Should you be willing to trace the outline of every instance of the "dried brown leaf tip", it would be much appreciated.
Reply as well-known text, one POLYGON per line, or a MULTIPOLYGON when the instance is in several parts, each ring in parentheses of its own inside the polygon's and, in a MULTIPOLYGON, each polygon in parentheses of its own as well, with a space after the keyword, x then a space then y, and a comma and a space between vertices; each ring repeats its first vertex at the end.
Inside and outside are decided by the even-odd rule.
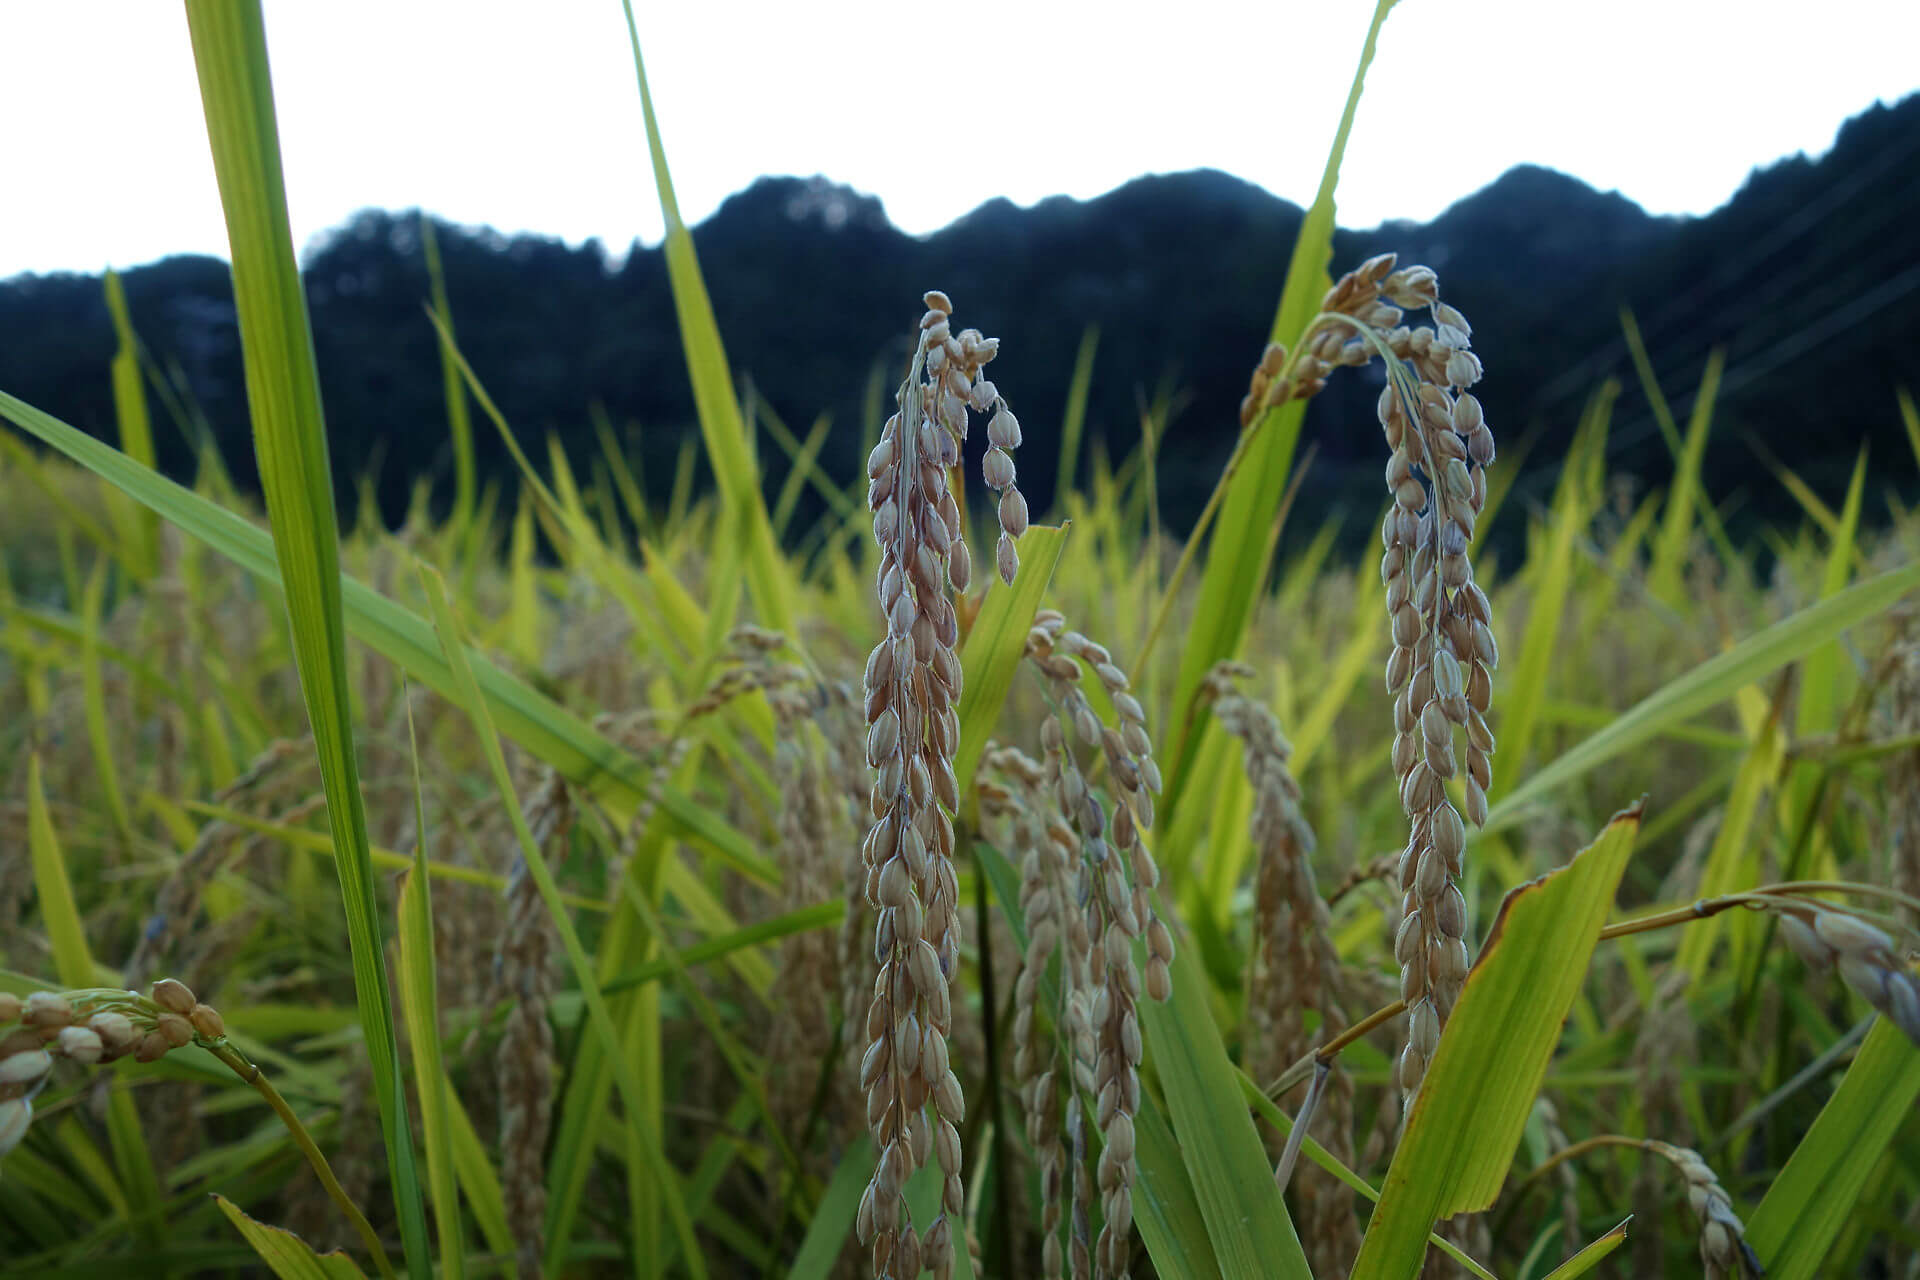
POLYGON ((190 1043, 217 1044, 227 1035, 219 1012, 196 999, 192 991, 177 980, 161 979, 145 997, 134 991, 101 988, 62 992, 36 991, 23 998, 0 991, 0 1156, 4 1156, 23 1139, 32 1120, 32 1100, 47 1083, 58 1057, 86 1067, 131 1055, 141 1062, 151 1062, 190 1043))
POLYGON ((1010 450, 1019 443, 1019 425, 982 368, 998 353, 998 340, 951 327, 951 300, 938 291, 927 294, 911 369, 868 465, 875 537, 880 549, 877 595, 888 633, 869 657, 864 684, 872 825, 864 842, 865 896, 877 912, 873 949, 878 968, 866 1020, 867 1049, 859 1071, 878 1162, 857 1215, 858 1234, 871 1248, 874 1274, 901 1280, 927 1270, 942 1278, 953 1269, 955 1224, 965 1207, 958 1126, 965 1118, 961 1085, 948 1060, 952 1018, 950 989, 959 961, 957 886, 952 860, 958 788, 952 765, 960 731, 956 708, 962 685, 958 617, 950 592, 963 592, 971 580, 971 557, 949 478, 973 413, 991 414, 984 480, 1001 494, 997 569, 1008 583, 1018 569, 1014 541, 1026 528, 1027 508, 1015 485, 1010 450), (901 1193, 907 1178, 934 1157, 944 1176, 942 1211, 921 1235, 911 1222, 901 1193))

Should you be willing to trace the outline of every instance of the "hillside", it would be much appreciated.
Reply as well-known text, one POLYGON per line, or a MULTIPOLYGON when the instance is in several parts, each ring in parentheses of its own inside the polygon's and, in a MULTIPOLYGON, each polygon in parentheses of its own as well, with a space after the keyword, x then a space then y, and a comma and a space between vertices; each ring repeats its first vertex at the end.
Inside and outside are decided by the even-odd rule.
MULTIPOLYGON (((1667 462, 1620 339, 1619 307, 1637 313, 1668 395, 1683 412, 1710 346, 1725 345, 1729 364, 1710 467, 1718 494, 1741 493, 1747 518, 1786 515, 1789 502, 1745 439, 1750 436, 1831 494, 1863 439, 1891 463, 1907 451, 1893 403, 1896 385, 1920 386, 1920 356, 1891 323, 1920 282, 1920 95, 1850 120, 1822 159, 1793 158, 1756 172, 1727 205, 1703 219, 1663 219, 1551 169, 1520 166, 1425 224, 1398 222, 1337 236, 1335 271, 1387 248, 1437 268, 1447 297, 1471 318, 1490 374, 1482 397, 1507 442, 1536 436, 1529 463, 1549 469, 1583 399, 1608 375, 1624 380, 1612 466, 1657 485, 1667 462)), ((1170 522, 1190 520, 1231 443, 1236 405, 1270 320, 1301 210, 1225 173, 1202 171, 1140 178, 1091 201, 1052 198, 1026 210, 996 199, 925 239, 895 230, 878 201, 818 178, 763 178, 696 228, 696 241, 732 362, 772 410, 798 430, 825 412, 840 424, 822 455, 831 473, 851 476, 859 462, 861 410, 878 361, 890 379, 921 288, 944 287, 1015 355, 995 371, 1003 389, 1037 433, 1058 419, 1083 331, 1101 330, 1088 431, 1122 452, 1136 440, 1139 404, 1168 392, 1177 408, 1161 489, 1170 522)), ((601 405, 628 434, 654 485, 663 487, 693 412, 660 251, 635 247, 618 263, 601 247, 438 225, 460 343, 503 409, 522 433, 556 430, 584 455, 592 446, 589 407, 601 405)), ((366 211, 309 250, 307 276, 337 472, 343 483, 377 465, 382 506, 397 512, 415 476, 448 474, 440 378, 416 214, 366 211)), ((56 274, 0 281, 0 386, 94 432, 111 432, 110 329, 98 277, 56 274)), ((239 352, 225 263, 178 256, 124 274, 135 324, 159 365, 174 370, 244 484, 250 479, 239 352)), ((1370 388, 1335 383, 1308 423, 1321 470, 1303 512, 1370 511, 1376 500, 1370 388)), ((1053 487, 1054 455, 1044 446, 1022 455, 1022 486, 1042 504, 1053 487)), ((184 434, 161 428, 162 466, 181 472, 191 457, 184 434)), ((482 468, 505 476, 505 452, 483 433, 482 468)), ((1914 489, 1910 465, 1891 481, 1914 489)))

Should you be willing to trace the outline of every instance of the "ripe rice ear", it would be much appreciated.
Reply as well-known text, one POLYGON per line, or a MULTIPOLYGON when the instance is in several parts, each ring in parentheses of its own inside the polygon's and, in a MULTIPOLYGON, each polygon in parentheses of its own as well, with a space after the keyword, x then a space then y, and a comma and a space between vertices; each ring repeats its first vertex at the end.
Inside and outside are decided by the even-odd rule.
MULTIPOLYGON (((516 1242, 516 1269, 523 1280, 540 1276, 547 1200, 544 1161, 551 1124, 555 1068, 554 1040, 549 1014, 558 979, 552 919, 516 843, 506 888, 507 922, 494 965, 499 999, 511 1001, 496 1058, 500 1114, 501 1188, 508 1224, 516 1242)), ((570 790, 558 772, 548 770, 526 806, 527 824, 536 842, 557 866, 562 859, 573 816, 570 790)))
POLYGON ((952 331, 950 299, 936 291, 927 293, 908 376, 868 463, 869 501, 879 552, 878 601, 887 632, 868 660, 864 678, 867 764, 875 771, 870 796, 872 823, 863 846, 865 899, 877 913, 873 948, 879 967, 866 1015, 861 1077, 877 1164, 855 1220, 859 1238, 870 1246, 875 1275, 915 1276, 924 1268, 944 1279, 952 1271, 956 1229, 964 1234, 965 1193, 958 1126, 965 1109, 958 1075, 948 1060, 952 1031, 951 984, 958 973, 960 932, 952 814, 960 804, 953 757, 959 741, 959 620, 950 592, 964 592, 971 579, 971 557, 949 478, 972 413, 993 412, 985 480, 1003 493, 997 566, 1009 584, 1018 565, 1011 539, 1024 531, 1026 509, 1014 485, 1009 449, 1019 441, 1018 426, 983 370, 999 346, 974 330, 952 331), (944 1179, 940 1213, 921 1233, 913 1225, 902 1195, 907 1179, 936 1156, 944 1179))
MULTIPOLYGON (((1219 663, 1203 687, 1217 723, 1242 743, 1244 766, 1255 797, 1250 830, 1257 857, 1253 926, 1246 971, 1245 1069, 1256 1080, 1268 1080, 1349 1025, 1341 964, 1328 934, 1329 914, 1313 878, 1314 834, 1300 810, 1301 789, 1289 770, 1291 750, 1271 710, 1241 693, 1235 682, 1251 674, 1244 665, 1219 663), (1307 1032, 1308 1014, 1318 1014, 1318 1031, 1307 1032)), ((1360 1247, 1360 1229, 1349 1190, 1315 1165, 1288 1172, 1303 1244, 1316 1274, 1338 1274, 1350 1266, 1360 1247)), ((1306 1129, 1342 1164, 1354 1164, 1353 1079, 1337 1058, 1319 1092, 1306 1129)))

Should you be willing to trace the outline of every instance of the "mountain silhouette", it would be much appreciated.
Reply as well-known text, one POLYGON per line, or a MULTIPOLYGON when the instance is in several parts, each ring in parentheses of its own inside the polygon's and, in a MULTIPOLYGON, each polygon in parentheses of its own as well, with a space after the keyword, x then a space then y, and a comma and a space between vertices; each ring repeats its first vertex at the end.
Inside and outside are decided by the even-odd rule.
MULTIPOLYGON (((1833 496, 1865 443, 1886 466, 1875 474, 1913 496, 1916 474, 1895 407, 1895 387, 1920 385, 1920 351, 1896 322, 1920 285, 1920 95, 1855 116, 1818 161, 1798 156, 1758 170, 1724 207, 1701 218, 1652 217, 1629 199, 1544 167, 1521 165, 1432 219, 1336 233, 1334 273, 1388 249, 1439 272, 1443 296, 1470 317, 1488 378, 1478 390, 1504 446, 1532 439, 1521 497, 1545 491, 1583 402, 1606 377, 1622 380, 1609 463, 1644 487, 1662 484, 1672 469, 1621 340, 1620 308, 1636 314, 1666 395, 1683 415, 1710 349, 1728 355, 1708 465, 1710 489, 1742 522, 1799 518, 1751 440, 1833 496)), ((1160 453, 1163 511, 1175 529, 1192 521, 1233 444, 1239 399, 1268 332, 1302 210, 1224 172, 1200 171, 1142 177, 1089 201, 1055 197, 1026 208, 995 198, 933 235, 911 237, 890 224, 880 201, 822 178, 765 178, 727 200, 693 234, 729 358, 754 403, 801 433, 823 413, 835 423, 820 459, 830 476, 854 478, 862 460, 864 412, 899 381, 921 290, 946 289, 962 321, 1003 339, 994 379, 1027 425, 1021 487, 1043 509, 1056 483, 1056 431, 1083 334, 1099 329, 1086 432, 1116 458, 1136 445, 1142 406, 1162 396, 1173 410, 1160 453)), ((618 260, 596 241, 581 245, 434 222, 461 349, 522 438, 553 432, 587 466, 598 448, 590 416, 603 409, 658 494, 695 419, 662 250, 634 245, 618 260)), ((430 290, 417 213, 365 211, 308 248, 305 271, 335 470, 344 497, 369 469, 383 514, 395 519, 422 476, 445 498, 451 473, 436 337, 421 307, 430 290)), ((178 256, 123 273, 135 328, 189 410, 176 430, 166 401, 154 401, 160 464, 175 475, 192 470, 196 435, 210 436, 243 486, 255 484, 230 278, 219 259, 178 256)), ((99 276, 59 274, 0 280, 0 387, 109 440, 115 431, 107 367, 115 347, 99 276)), ((1338 376, 1308 414, 1315 472, 1297 510, 1306 521, 1340 510, 1361 531, 1381 501, 1372 384, 1338 376)), ((513 482, 506 451, 483 420, 475 433, 483 477, 513 482)), ((777 447, 761 443, 769 471, 785 470, 777 447)))

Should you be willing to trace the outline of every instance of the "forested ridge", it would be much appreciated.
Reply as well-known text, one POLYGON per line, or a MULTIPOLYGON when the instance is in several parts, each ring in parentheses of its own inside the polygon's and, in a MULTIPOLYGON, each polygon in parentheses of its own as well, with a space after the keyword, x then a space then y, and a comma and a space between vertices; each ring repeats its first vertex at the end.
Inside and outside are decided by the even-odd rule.
MULTIPOLYGON (((1541 167, 1518 167, 1433 220, 1338 233, 1334 272, 1387 249, 1437 269, 1445 296, 1472 318, 1489 377, 1479 390, 1506 448, 1528 447, 1523 497, 1548 481, 1583 401, 1609 376, 1622 381, 1610 466, 1657 486, 1671 467, 1621 340, 1620 308, 1636 314, 1666 394, 1683 414, 1711 347, 1727 350, 1708 472, 1739 523, 1798 516, 1764 459, 1771 454, 1832 498, 1864 443, 1886 464, 1876 476, 1910 494, 1919 487, 1895 404, 1896 387, 1920 388, 1920 351, 1902 323, 1920 281, 1920 95, 1856 116, 1818 162, 1799 156, 1757 171, 1726 205, 1702 219, 1653 218, 1628 199, 1541 167)), ((1054 436, 1083 334, 1099 329, 1087 435, 1117 456, 1134 447, 1142 407, 1163 397, 1171 412, 1160 472, 1163 512, 1176 528, 1192 520, 1233 441, 1237 404, 1267 332, 1301 210, 1219 171, 1142 177, 1092 201, 1052 198, 1026 210, 996 199, 924 239, 895 230, 878 201, 822 179, 769 178, 730 198, 694 235, 731 363, 756 400, 801 434, 823 413, 836 424, 820 456, 829 475, 855 477, 872 385, 897 381, 921 289, 945 288, 975 324, 1005 341, 995 379, 1042 446, 1021 453, 1021 485, 1042 509, 1055 486, 1054 436)), ((522 438, 555 431, 581 460, 597 450, 591 415, 603 408, 656 491, 664 490, 694 413, 661 252, 637 245, 617 259, 600 246, 435 223, 460 346, 522 438)), ((334 463, 343 494, 371 469, 383 512, 395 518, 418 476, 450 489, 448 433, 418 213, 367 211, 308 248, 306 274, 334 463)), ((226 263, 182 255, 123 273, 133 322, 158 367, 170 369, 243 487, 253 483, 238 340, 226 263)), ((60 273, 0 281, 0 388, 112 439, 111 328, 99 276, 60 273)), ((1336 378, 1308 418, 1316 461, 1298 511, 1306 519, 1340 510, 1357 537, 1379 502, 1372 385, 1336 378)), ((192 445, 156 397, 160 465, 177 475, 192 470, 192 445)), ((507 451, 484 423, 476 434, 482 478, 512 482, 507 451)), ((762 443, 770 471, 784 466, 777 447, 762 443)))

